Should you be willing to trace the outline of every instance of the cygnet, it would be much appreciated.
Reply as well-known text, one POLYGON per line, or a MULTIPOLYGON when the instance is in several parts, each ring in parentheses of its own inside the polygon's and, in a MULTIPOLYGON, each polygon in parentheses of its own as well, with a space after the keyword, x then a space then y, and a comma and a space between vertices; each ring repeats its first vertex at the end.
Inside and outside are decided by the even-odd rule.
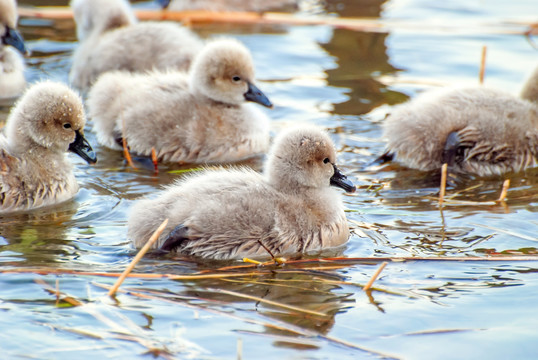
POLYGON ((183 255, 213 259, 239 259, 243 257, 268 258, 271 254, 276 256, 306 253, 339 246, 345 243, 350 235, 342 201, 338 193, 330 185, 337 186, 349 192, 355 191, 355 186, 335 166, 336 155, 333 143, 327 133, 315 127, 304 126, 289 129, 278 136, 268 157, 263 175, 248 168, 207 170, 188 176, 162 191, 156 198, 139 200, 132 208, 128 224, 128 235, 137 248, 143 246, 164 219, 169 219, 168 225, 159 239, 157 247, 166 251, 174 250, 183 255))
POLYGON ((20 33, 16 29, 18 17, 16 9, 16 2, 13 0, 0 0, 0 94, 0 98, 13 98, 20 95, 23 91, 26 85, 26 81, 24 75, 24 61, 21 54, 26 54, 27 51, 20 33))
POLYGON ((173 69, 188 70, 193 57, 203 47, 203 42, 192 32, 176 23, 168 22, 142 22, 138 23, 127 0, 71 0, 71 6, 77 26, 77 34, 79 45, 74 54, 72 68, 69 75, 69 81, 75 88, 86 91, 100 74, 114 70, 123 70, 133 72, 139 72, 154 69, 173 69))
POLYGON ((388 140, 386 153, 377 160, 384 161, 396 160, 406 166, 425 171, 439 169, 443 163, 447 163, 452 172, 483 176, 499 175, 509 172, 518 172, 537 165, 538 161, 538 68, 528 81, 522 92, 522 98, 518 98, 502 91, 480 87, 457 89, 445 89, 424 93, 413 100, 399 107, 384 121, 384 137, 388 140))
POLYGON ((0 213, 34 209, 63 202, 72 198, 78 192, 78 185, 72 170, 72 166, 65 154, 68 151, 74 152, 89 163, 96 163, 96 157, 91 147, 83 135, 85 120, 82 102, 79 96, 63 84, 45 81, 31 86, 24 94, 12 110, 7 120, 5 127, 0 135, 0 213))
POLYGON ((160 72, 156 71, 145 74, 132 74, 124 72, 111 72, 100 77, 89 93, 87 104, 90 118, 94 121, 94 130, 100 143, 110 148, 120 150, 123 137, 135 155, 150 156, 153 148, 161 161, 188 163, 211 163, 234 162, 267 152, 269 145, 269 119, 262 111, 245 103, 249 100, 271 108, 271 102, 254 84, 254 67, 250 53, 244 45, 234 39, 219 39, 207 43, 203 50, 196 56, 189 74, 176 71, 160 72))

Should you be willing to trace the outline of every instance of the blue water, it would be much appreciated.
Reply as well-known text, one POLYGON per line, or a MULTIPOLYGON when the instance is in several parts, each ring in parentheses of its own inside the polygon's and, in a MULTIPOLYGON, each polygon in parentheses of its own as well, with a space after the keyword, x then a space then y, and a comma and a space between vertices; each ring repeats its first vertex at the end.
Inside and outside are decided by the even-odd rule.
MULTIPOLYGON (((161 358, 226 359, 278 358, 293 359, 364 359, 388 357, 411 359, 534 359, 538 353, 537 282, 538 259, 531 261, 414 261, 389 263, 369 293, 361 290, 380 262, 357 262, 334 267, 289 265, 253 276, 207 280, 127 279, 122 287, 154 297, 120 294, 113 301, 98 284, 112 284, 115 279, 89 275, 39 275, 36 268, 99 272, 121 272, 136 254, 126 237, 126 218, 132 202, 181 176, 168 172, 182 167, 161 164, 158 176, 147 170, 132 170, 124 164, 122 154, 96 146, 99 163, 92 167, 72 156, 81 190, 74 202, 28 214, 0 215, 0 269, 20 272, 0 274, 0 358, 66 359, 75 357, 148 358, 148 347, 169 351, 161 358), (85 304, 75 307, 60 303, 35 280, 41 280, 85 304), (320 312, 327 316, 310 315, 238 296, 244 294, 320 312)), ((435 199, 439 185, 430 175, 394 166, 375 169, 368 165, 382 152, 381 123, 394 106, 423 91, 441 86, 478 83, 478 70, 482 45, 487 45, 486 84, 517 94, 526 76, 538 65, 537 38, 524 38, 525 24, 537 20, 538 7, 535 1, 444 1, 401 0, 360 4, 350 1, 328 1, 324 11, 339 16, 366 16, 383 24, 381 32, 363 32, 322 26, 266 26, 202 25, 192 28, 204 37, 227 35, 240 39, 253 53, 259 86, 276 106, 270 111, 273 135, 286 126, 300 122, 317 124, 329 129, 337 147, 339 165, 359 187, 357 194, 343 195, 353 236, 339 257, 481 257, 511 255, 536 256, 538 240, 538 171, 512 176, 506 205, 452 205, 440 210, 435 199)), ((27 59, 29 82, 47 78, 66 82, 76 38, 72 21, 20 19, 20 28, 33 55, 27 59)), ((188 274, 204 270, 213 271, 224 264, 202 263, 147 257, 134 270, 138 273, 188 274)), ((457 200, 486 201, 497 199, 503 179, 473 179, 448 192, 462 191, 457 200)), ((89 123, 87 131, 90 143, 97 144, 89 123)), ((10 107, 1 107, 0 120, 6 119, 10 107)), ((260 160, 245 164, 260 170, 260 160)), ((147 1, 136 6, 152 7, 147 1)))

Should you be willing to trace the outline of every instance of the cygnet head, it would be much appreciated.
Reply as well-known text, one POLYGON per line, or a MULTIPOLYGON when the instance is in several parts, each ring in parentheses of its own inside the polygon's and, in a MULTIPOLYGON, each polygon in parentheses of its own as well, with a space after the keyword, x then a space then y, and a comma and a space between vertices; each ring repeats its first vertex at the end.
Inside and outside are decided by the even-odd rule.
POLYGON ((191 67, 191 87, 194 93, 199 93, 213 100, 229 104, 238 105, 247 101, 253 101, 267 107, 272 107, 272 104, 266 96, 254 85, 254 67, 251 55, 248 49, 238 41, 231 39, 218 39, 208 43, 196 57, 191 67))
POLYGON ((106 31, 124 26, 133 24, 137 21, 128 1, 124 0, 72 0, 70 4, 74 14, 74 18, 77 25, 77 37, 79 41, 83 41, 92 33, 100 34, 106 31))
POLYGON ((44 148, 54 152, 61 152, 72 151, 90 163, 96 163, 96 156, 91 147, 82 134, 85 123, 85 116, 81 98, 68 87, 61 83, 46 81, 35 84, 27 90, 16 105, 6 123, 6 134, 9 144, 14 147, 23 147, 27 149, 44 148))
POLYGON ((18 31, 16 30, 18 18, 16 8, 16 2, 13 0, 0 0, 0 43, 3 45, 10 45, 14 47, 18 50, 23 54, 26 54, 27 51, 24 44, 22 37, 18 31))
POLYGON ((357 188, 338 169, 335 164, 336 154, 333 143, 327 133, 316 127, 304 125, 283 131, 275 140, 267 161, 265 171, 272 185, 282 190, 294 192, 300 189, 309 188, 324 188, 330 185, 339 187, 348 192, 354 192, 357 188))

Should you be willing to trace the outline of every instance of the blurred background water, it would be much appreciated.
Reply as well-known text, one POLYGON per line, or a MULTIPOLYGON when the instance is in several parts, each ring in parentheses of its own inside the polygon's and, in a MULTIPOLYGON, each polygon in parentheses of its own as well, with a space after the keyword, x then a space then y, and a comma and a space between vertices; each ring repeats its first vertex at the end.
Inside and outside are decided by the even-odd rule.
MULTIPOLYGON (((105 298, 105 291, 94 283, 111 284, 115 280, 92 276, 22 274, 0 273, 0 358, 66 359, 74 357, 143 358, 150 347, 169 350, 161 357, 207 359, 233 358, 344 359, 389 357, 410 359, 503 358, 532 359, 538 355, 537 262, 437 261, 390 262, 371 293, 360 290, 378 266, 372 261, 316 271, 290 266, 258 276, 207 280, 128 279, 123 287, 156 292, 159 298, 142 298, 120 294, 115 302, 105 298), (77 307, 56 307, 56 299, 34 280, 40 279, 88 304, 77 307), (323 312, 325 316, 310 315, 223 293, 229 291, 323 312), (141 340, 125 341, 126 333, 141 340)), ((495 255, 536 255, 538 236, 538 170, 512 176, 506 205, 465 205, 437 207, 438 174, 418 172, 393 165, 373 169, 369 164, 382 153, 381 124, 393 107, 423 91, 441 86, 477 84, 482 45, 487 47, 485 84, 517 94, 526 77, 538 64, 537 38, 523 36, 527 24, 538 21, 538 5, 535 0, 502 1, 346 0, 327 0, 322 3, 306 0, 298 13, 367 18, 383 25, 372 32, 320 26, 205 24, 192 27, 204 39, 224 35, 240 39, 253 53, 259 86, 276 106, 266 112, 272 120, 273 134, 292 123, 315 123, 329 130, 337 146, 339 167, 360 187, 356 194, 343 194, 352 235, 346 248, 338 255, 348 257, 465 257, 495 255)), ((72 155, 81 189, 74 202, 24 214, 0 215, 0 265, 3 270, 41 267, 94 272, 121 272, 136 253, 126 236, 126 217, 134 199, 152 192, 182 176, 180 166, 160 164, 158 176, 148 169, 133 170, 124 163, 122 154, 98 146, 89 121, 87 133, 100 161, 93 167, 72 155)), ((73 20, 21 19, 18 25, 32 54, 27 60, 28 82, 50 79, 66 82, 76 38, 73 20)), ((469 179, 448 190, 460 200, 488 201, 497 199, 504 178, 469 179)), ((146 257, 137 268, 136 272, 184 274, 223 265, 146 257)), ((66 1, 20 1, 19 5, 67 5, 66 1)), ((0 121, 6 120, 11 104, 0 107, 0 121)), ((262 159, 254 159, 244 164, 261 170, 262 159)), ((141 1, 135 7, 156 8, 154 3, 141 1)))

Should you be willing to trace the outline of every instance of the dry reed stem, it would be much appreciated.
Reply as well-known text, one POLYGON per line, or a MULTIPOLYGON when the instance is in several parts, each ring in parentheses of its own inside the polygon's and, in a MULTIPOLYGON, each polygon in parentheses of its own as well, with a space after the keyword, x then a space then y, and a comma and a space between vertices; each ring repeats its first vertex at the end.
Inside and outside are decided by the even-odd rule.
MULTIPOLYGON (((385 25, 376 20, 349 18, 337 18, 328 16, 304 17, 298 17, 294 14, 280 13, 232 12, 219 12, 194 10, 190 11, 150 10, 142 10, 138 9, 134 11, 139 20, 165 20, 180 21, 189 26, 193 24, 218 23, 259 24, 279 24, 298 25, 302 26, 307 25, 328 25, 340 28, 362 31, 380 32, 385 31, 385 25)), ((19 7, 18 10, 19 17, 57 19, 73 19, 72 11, 68 7, 54 6, 33 8, 27 7, 19 7)))
POLYGON ((239 338, 237 340, 237 348, 236 346, 237 352, 237 360, 242 360, 243 356, 243 345, 242 340, 243 339, 239 338))
MULTIPOLYGON (((495 256, 473 257, 366 257, 342 258, 305 259, 299 260, 288 260, 286 265, 303 265, 325 263, 332 263, 351 266, 359 264, 365 264, 380 263, 385 261, 392 262, 414 262, 418 261, 443 262, 499 262, 538 261, 538 256, 520 256, 496 255, 495 256)), ((305 273, 303 270, 309 270, 309 268, 304 268, 288 270, 270 269, 258 269, 258 271, 226 273, 219 273, 219 271, 242 270, 249 270, 255 267, 260 267, 257 265, 251 265, 244 264, 237 266, 228 266, 213 270, 215 273, 200 273, 180 275, 168 274, 163 274, 129 273, 126 277, 142 279, 196 280, 256 276, 271 274, 275 272, 288 272, 305 273)), ((0 269, 0 273, 31 273, 41 275, 56 275, 60 274, 65 275, 111 277, 116 278, 122 275, 122 273, 111 273, 79 271, 75 270, 52 268, 11 268, 7 269, 0 269)), ((521 235, 516 235, 519 237, 533 240, 537 239, 521 235)), ((471 224, 476 226, 490 228, 485 225, 471 224)), ((491 227, 492 230, 500 230, 491 227)))
POLYGON ((447 165, 446 163, 442 165, 441 172, 441 181, 440 186, 439 201, 439 205, 442 205, 444 201, 444 197, 446 192, 447 172, 448 164, 447 165))
POLYGON ((137 254, 130 264, 120 276, 116 282, 109 291, 108 295, 112 297, 116 292, 119 287, 135 266, 151 247, 157 240, 161 234, 164 230, 168 223, 168 219, 165 219, 161 225, 157 229, 143 247, 137 254))
POLYGON ((538 237, 533 237, 523 234, 521 234, 511 230, 506 230, 493 227, 488 225, 482 224, 470 223, 470 225, 471 225, 484 228, 503 233, 516 237, 527 240, 532 241, 538 241, 538 237))
POLYGON ((375 281, 380 274, 388 263, 389 262, 383 262, 378 268, 366 285, 363 288, 364 291, 368 291, 372 286, 375 281))
POLYGON ((262 265, 263 263, 259 261, 248 258, 247 259, 246 257, 242 259, 243 262, 248 263, 259 265, 262 265))
POLYGON ((327 314, 294 306, 270 300, 255 296, 241 293, 222 289, 208 288, 207 291, 238 297, 251 300, 258 302, 263 303, 277 307, 283 308, 294 311, 308 314, 323 317, 330 316, 327 314))
POLYGON ((481 55, 480 67, 479 72, 479 83, 482 84, 484 83, 485 69, 486 61, 487 47, 485 44, 482 48, 481 55))
POLYGON ((57 278, 56 281, 56 301, 55 305, 58 307, 60 300, 60 296, 61 294, 59 288, 59 278, 57 278))
POLYGON ((510 179, 506 179, 503 183, 502 189, 499 197, 497 201, 498 202, 504 202, 506 198, 508 189, 509 189, 510 183, 510 179))
MULTIPOLYGON (((383 22, 376 20, 357 18, 336 17, 319 15, 315 16, 299 16, 295 14, 265 12, 267 13, 241 12, 187 11, 155 10, 146 10, 136 9, 135 14, 141 20, 164 20, 181 21, 188 25, 194 24, 217 23, 258 24, 293 25, 301 26, 316 25, 326 25, 338 28, 367 32, 386 32, 395 28, 405 28, 428 32, 433 27, 438 28, 437 24, 430 26, 419 25, 415 22, 409 21, 399 21, 383 22)), ((49 6, 45 7, 18 7, 19 17, 57 19, 72 19, 73 15, 70 8, 58 6, 49 6)), ((466 31, 475 33, 480 29, 483 33, 522 35, 532 34, 528 26, 533 26, 532 22, 511 23, 516 29, 508 29, 498 26, 469 27, 466 31)), ((449 29, 455 26, 451 24, 443 24, 449 29)))
POLYGON ((83 305, 83 303, 70 296, 61 293, 56 289, 51 286, 46 282, 43 280, 38 278, 33 281, 44 287, 45 290, 52 295, 54 295, 58 297, 59 298, 62 294, 63 296, 62 300, 63 300, 73 306, 78 306, 83 305))
MULTIPOLYGON (((445 198, 443 183, 443 171, 442 173, 441 186, 439 198, 439 204, 448 205, 479 205, 494 206, 500 203, 504 205, 504 201, 505 201, 510 184, 510 180, 506 179, 503 183, 500 195, 498 199, 494 201, 473 201, 459 200, 453 199, 453 197, 465 191, 473 188, 474 187, 458 192, 457 194, 453 194, 449 199, 445 198), (443 195, 443 198, 440 196, 443 195)), ((425 197, 432 200, 436 198, 430 197, 425 197)))

